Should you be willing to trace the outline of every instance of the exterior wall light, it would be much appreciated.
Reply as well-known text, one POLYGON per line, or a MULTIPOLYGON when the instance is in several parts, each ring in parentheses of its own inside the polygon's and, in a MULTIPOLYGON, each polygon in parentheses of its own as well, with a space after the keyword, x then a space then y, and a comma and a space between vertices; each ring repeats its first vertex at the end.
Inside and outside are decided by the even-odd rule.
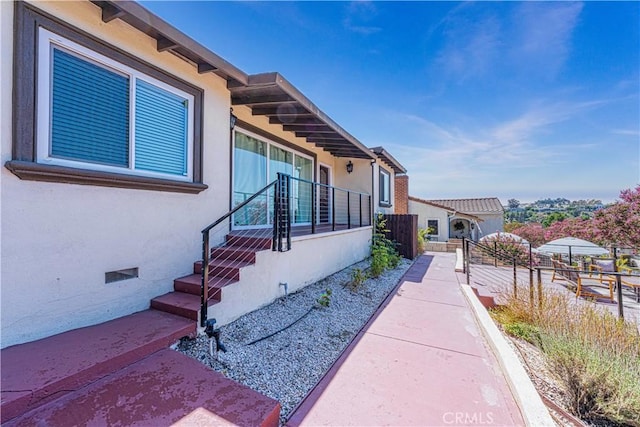
POLYGON ((353 172, 353 163, 350 161, 349 161, 346 166, 346 169, 349 174, 353 172))
POLYGON ((230 108, 230 129, 233 130, 236 124, 237 118, 233 113, 233 108, 230 108))

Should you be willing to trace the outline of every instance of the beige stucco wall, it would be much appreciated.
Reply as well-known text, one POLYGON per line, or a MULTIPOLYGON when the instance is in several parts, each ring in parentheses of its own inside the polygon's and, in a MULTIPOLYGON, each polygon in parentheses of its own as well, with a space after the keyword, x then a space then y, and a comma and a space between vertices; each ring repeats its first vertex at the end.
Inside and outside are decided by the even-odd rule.
MULTIPOLYGON (((193 66, 167 52, 158 53, 155 41, 117 19, 106 24, 100 20, 101 9, 88 2, 37 2, 39 8, 94 36, 203 89, 205 118, 203 129, 203 181, 210 187, 198 195, 21 180, 2 166, 0 175, 1 261, 1 347, 29 341, 67 330, 97 323, 148 308, 150 299, 172 290, 173 279, 191 273, 193 262, 201 257, 201 229, 228 210, 230 178, 230 144, 229 117, 230 99, 225 80, 211 73, 199 75, 193 66), (134 267, 139 267, 139 278, 105 284, 105 272, 134 267)), ((295 243, 294 250, 286 254, 267 253, 277 260, 258 267, 272 272, 255 276, 255 286, 264 286, 267 291, 246 299, 248 304, 264 304, 279 295, 275 290, 280 281, 287 281, 294 288, 331 273, 366 256, 371 230, 346 233, 339 244, 311 239, 295 243), (281 274, 275 274, 268 265, 277 265, 281 274)), ((12 157, 11 119, 13 3, 0 1, 2 40, 0 119, 1 157, 2 165, 12 157)), ((316 153, 318 161, 333 166, 335 185, 371 192, 371 168, 366 160, 349 177, 340 178, 346 159, 338 159, 259 117, 253 117, 242 106, 233 112, 243 119, 316 153)), ((241 291, 228 287, 228 302, 221 304, 213 314, 221 320, 234 318, 252 308, 244 304, 237 305, 241 291), (228 313, 220 312, 228 306, 228 313)))
POLYGON ((269 303, 285 294, 284 287, 279 283, 286 283, 288 292, 291 293, 363 259, 368 256, 372 231, 371 226, 328 234, 323 234, 292 238, 292 251, 281 253, 265 250, 257 253, 256 264, 242 269, 239 283, 223 288, 222 301, 209 309, 208 318, 216 318, 217 324, 224 325, 245 314, 269 303))
POLYGON ((427 227, 427 220, 432 219, 437 219, 439 222, 439 233, 437 241, 444 242, 448 241, 448 235, 449 231, 448 226, 448 215, 447 210, 430 205, 418 202, 410 199, 409 202, 409 213, 418 215, 418 226, 421 230, 427 227))

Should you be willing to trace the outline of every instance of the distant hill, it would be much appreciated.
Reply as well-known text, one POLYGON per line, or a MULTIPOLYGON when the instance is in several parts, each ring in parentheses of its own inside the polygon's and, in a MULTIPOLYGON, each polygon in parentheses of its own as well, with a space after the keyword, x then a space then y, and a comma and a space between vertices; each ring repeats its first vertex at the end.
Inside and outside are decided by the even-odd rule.
POLYGON ((505 222, 518 222, 523 223, 538 222, 547 225, 552 222, 566 218, 577 217, 589 218, 593 216, 594 212, 607 206, 603 204, 601 200, 596 199, 571 201, 565 198, 548 198, 538 200, 532 203, 521 203, 515 199, 510 199, 505 207, 505 222))

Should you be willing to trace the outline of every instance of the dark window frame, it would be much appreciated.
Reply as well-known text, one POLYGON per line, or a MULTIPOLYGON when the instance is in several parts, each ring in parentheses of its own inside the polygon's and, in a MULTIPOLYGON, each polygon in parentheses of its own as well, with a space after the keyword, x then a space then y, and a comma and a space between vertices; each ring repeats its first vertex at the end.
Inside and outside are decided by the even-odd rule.
MULTIPOLYGON (((29 180, 163 191, 191 193, 196 194, 209 187, 202 182, 202 162, 203 90, 165 72, 159 68, 129 54, 30 5, 20 1, 15 3, 14 10, 13 106, 13 133, 12 160, 5 163, 5 167, 21 179, 29 180), (190 94, 194 97, 194 105, 192 178, 189 182, 127 174, 37 163, 37 85, 38 73, 37 66, 38 56, 37 47, 39 26, 44 28, 96 52, 128 66, 190 94)), ((96 7, 96 18, 100 16, 100 8, 96 7)))
POLYGON ((436 231, 437 232, 429 235, 435 236, 439 236, 439 219, 427 219, 427 229, 432 226, 429 225, 430 222, 435 222, 436 224, 435 229, 436 231))
POLYGON ((391 201, 391 174, 392 173, 381 167, 379 167, 379 206, 387 208, 392 206, 391 201), (386 175, 388 178, 388 201, 383 201, 383 192, 384 188, 382 175, 386 175))

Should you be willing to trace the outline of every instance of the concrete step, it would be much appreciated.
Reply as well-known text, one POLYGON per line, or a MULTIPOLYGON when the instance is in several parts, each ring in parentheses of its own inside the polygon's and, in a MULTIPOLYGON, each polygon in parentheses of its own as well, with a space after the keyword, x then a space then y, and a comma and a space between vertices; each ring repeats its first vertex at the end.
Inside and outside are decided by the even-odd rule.
POLYGON ((170 345, 182 337, 196 334, 196 323, 181 317, 154 310, 148 310, 96 325, 70 331, 32 342, 1 349, 0 356, 2 360, 1 381, 1 417, 2 423, 65 394, 79 389, 86 384, 117 371, 136 361, 170 345))
POLYGON ((229 379, 198 362, 174 350, 163 349, 111 375, 16 418, 3 425, 10 426, 29 426, 48 425, 52 426, 95 425, 159 426, 175 425, 185 426, 224 425, 277 427, 280 410, 279 403, 229 379))
MULTIPOLYGON (((199 296, 201 295, 201 274, 197 273, 179 278, 174 280, 174 290, 177 292, 181 292, 199 296)), ((210 277, 209 283, 210 297, 213 291, 212 299, 219 301, 221 300, 221 294, 220 289, 224 287, 237 282, 237 279, 233 279, 221 277, 210 277)))

